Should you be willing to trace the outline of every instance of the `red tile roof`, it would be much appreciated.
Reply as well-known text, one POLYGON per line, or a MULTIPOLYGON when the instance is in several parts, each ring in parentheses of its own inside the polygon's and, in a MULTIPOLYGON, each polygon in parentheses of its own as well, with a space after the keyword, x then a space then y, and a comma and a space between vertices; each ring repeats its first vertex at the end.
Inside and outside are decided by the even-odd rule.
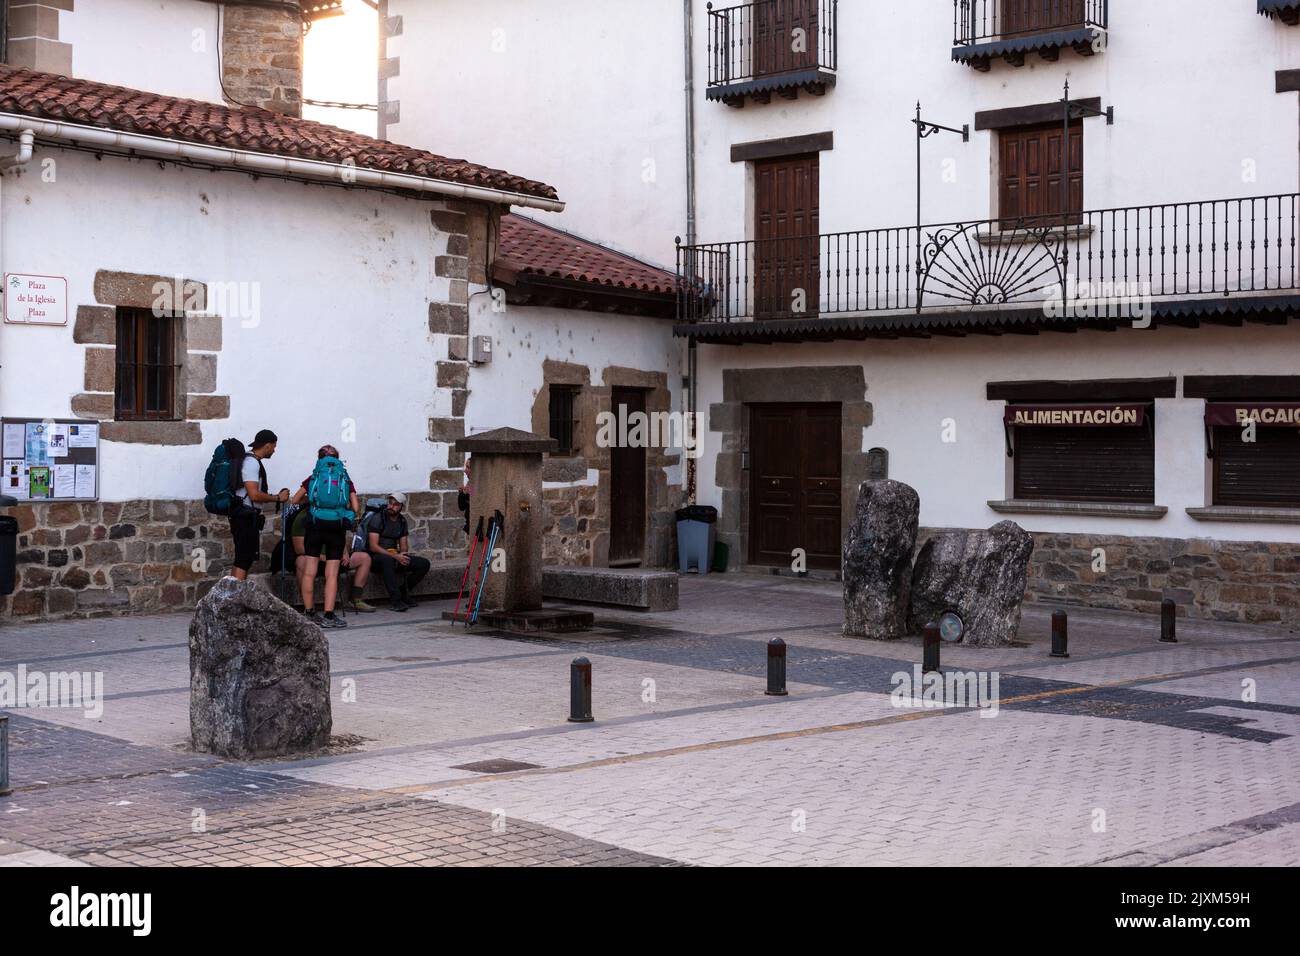
POLYGON ((217 147, 334 163, 350 160, 359 168, 393 172, 555 200, 554 187, 500 170, 380 140, 324 124, 253 107, 233 107, 167 96, 0 64, 0 112, 66 122, 217 147))
POLYGON ((676 291, 674 273, 555 228, 517 214, 502 216, 499 248, 494 270, 494 277, 508 283, 521 274, 573 281, 618 289, 674 296, 676 291))

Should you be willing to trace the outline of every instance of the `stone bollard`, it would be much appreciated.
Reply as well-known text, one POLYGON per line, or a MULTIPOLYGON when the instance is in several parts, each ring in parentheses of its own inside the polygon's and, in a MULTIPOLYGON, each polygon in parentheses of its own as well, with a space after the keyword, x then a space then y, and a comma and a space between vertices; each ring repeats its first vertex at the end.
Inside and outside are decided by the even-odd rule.
POLYGON ((1161 630, 1160 643, 1178 643, 1176 636, 1176 603, 1171 599, 1167 598, 1162 601, 1161 612, 1161 630))
POLYGON ((591 722, 595 719, 592 714, 592 664, 585 656, 572 660, 570 678, 570 711, 569 722, 591 722))
POLYGON ((1066 611, 1056 610, 1052 616, 1051 657, 1056 658, 1069 658, 1068 647, 1068 623, 1066 611))
POLYGON ((787 648, 785 642, 779 638, 775 638, 767 643, 767 687, 765 694, 769 696, 787 696, 786 681, 786 654, 787 648))
POLYGON ((937 623, 930 623, 925 626, 923 632, 923 673, 940 672, 940 664, 941 634, 937 623))

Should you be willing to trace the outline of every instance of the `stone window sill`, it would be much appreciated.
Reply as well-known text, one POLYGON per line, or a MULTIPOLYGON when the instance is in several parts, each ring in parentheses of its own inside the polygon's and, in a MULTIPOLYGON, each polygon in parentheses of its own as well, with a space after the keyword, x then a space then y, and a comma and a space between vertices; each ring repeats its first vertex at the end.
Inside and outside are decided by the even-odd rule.
POLYGON ((1300 525, 1300 509, 1215 506, 1186 509, 1187 514, 1196 520, 1218 522, 1262 523, 1293 524, 1300 525))
POLYGON ((1131 518, 1151 520, 1159 520, 1168 513, 1166 506, 1125 503, 1057 501, 1039 500, 1014 500, 988 501, 988 506, 997 513, 1010 514, 1052 515, 1131 518))

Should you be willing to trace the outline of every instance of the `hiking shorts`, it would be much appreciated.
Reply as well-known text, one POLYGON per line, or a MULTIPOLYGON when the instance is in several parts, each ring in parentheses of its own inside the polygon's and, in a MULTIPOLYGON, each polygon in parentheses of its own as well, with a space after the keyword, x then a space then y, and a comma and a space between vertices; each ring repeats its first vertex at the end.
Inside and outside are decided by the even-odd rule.
POLYGON ((304 543, 304 556, 312 557, 323 554, 326 561, 341 561, 344 549, 345 539, 349 529, 349 523, 341 520, 331 521, 324 521, 308 518, 304 543))

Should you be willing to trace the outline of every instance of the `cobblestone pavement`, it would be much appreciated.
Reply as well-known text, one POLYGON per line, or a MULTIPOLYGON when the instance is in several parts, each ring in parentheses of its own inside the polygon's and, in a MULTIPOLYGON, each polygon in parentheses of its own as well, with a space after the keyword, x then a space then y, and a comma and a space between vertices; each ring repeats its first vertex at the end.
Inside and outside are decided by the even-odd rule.
POLYGON ((889 692, 921 660, 919 642, 872 642, 842 638, 837 585, 764 576, 685 577, 679 612, 640 614, 600 609, 595 631, 558 640, 517 638, 444 624, 434 603, 405 616, 376 613, 330 635, 336 740, 327 752, 296 760, 233 763, 188 751, 187 617, 172 616, 0 627, 0 671, 101 671, 105 690, 103 713, 33 708, 10 711, 12 796, 0 800, 0 865, 444 865, 887 864, 1300 865, 1300 635, 1283 629, 1180 621, 1179 644, 1157 644, 1158 621, 1129 615, 1071 610, 1071 658, 1048 658, 1048 608, 1027 607, 1019 646, 996 650, 944 648, 944 671, 997 674, 996 706, 897 707, 889 692), (568 666, 578 653, 594 662, 596 723, 567 723, 568 666), (765 697, 765 643, 774 636, 788 643, 790 697, 765 697))

